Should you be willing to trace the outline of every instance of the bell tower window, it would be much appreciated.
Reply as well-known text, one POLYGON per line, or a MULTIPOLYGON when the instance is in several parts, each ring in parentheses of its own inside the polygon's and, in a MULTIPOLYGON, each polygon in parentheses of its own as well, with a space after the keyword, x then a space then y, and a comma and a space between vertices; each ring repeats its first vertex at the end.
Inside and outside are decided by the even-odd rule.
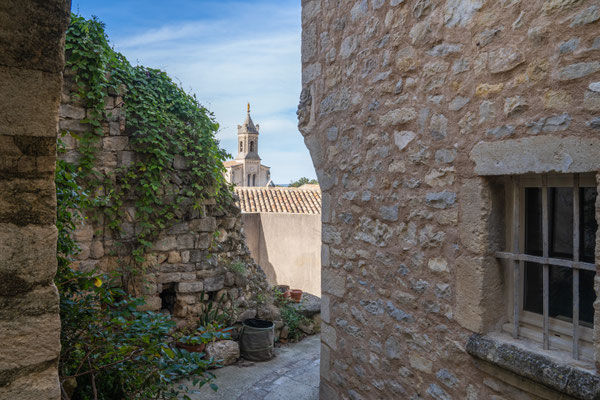
POLYGON ((243 152, 243 143, 244 142, 240 141, 240 150, 238 151, 243 152))
POLYGON ((250 143, 250 152, 254 152, 254 143, 252 140, 250 143))

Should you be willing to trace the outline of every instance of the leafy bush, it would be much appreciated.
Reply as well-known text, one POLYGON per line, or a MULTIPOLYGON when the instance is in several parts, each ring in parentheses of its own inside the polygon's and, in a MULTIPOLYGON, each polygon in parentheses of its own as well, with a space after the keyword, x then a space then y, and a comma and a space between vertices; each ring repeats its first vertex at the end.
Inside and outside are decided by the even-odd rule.
MULTIPOLYGON (((76 184, 77 172, 76 166, 58 159, 56 172, 58 245, 57 249, 58 269, 55 281, 60 293, 61 339, 61 351, 59 371, 63 399, 175 399, 181 391, 186 392, 188 388, 176 383, 183 378, 189 378, 198 387, 212 380, 213 376, 205 371, 213 360, 202 360, 203 354, 191 353, 171 347, 171 332, 175 325, 168 317, 157 313, 137 311, 143 300, 129 296, 119 286, 121 276, 76 271, 71 268, 72 257, 80 250, 71 235, 80 217, 79 209, 89 200, 89 196, 76 184)), ((207 341, 220 336, 208 331, 202 339, 207 341)))
POLYGON ((300 325, 308 324, 311 321, 307 318, 299 311, 297 303, 285 297, 279 290, 275 289, 274 296, 275 294, 275 303, 280 309, 280 314, 283 321, 289 328, 288 339, 293 341, 297 341, 302 337, 303 333, 300 329, 300 325))

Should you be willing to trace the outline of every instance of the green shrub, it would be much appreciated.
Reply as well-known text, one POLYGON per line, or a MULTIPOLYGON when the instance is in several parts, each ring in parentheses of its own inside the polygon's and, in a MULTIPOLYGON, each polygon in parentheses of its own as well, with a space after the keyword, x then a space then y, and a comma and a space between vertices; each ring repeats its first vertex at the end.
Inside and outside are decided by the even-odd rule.
MULTIPOLYGON (((211 381, 213 376, 205 371, 213 361, 201 359, 202 354, 192 353, 170 347, 171 333, 175 325, 168 317, 157 313, 137 311, 144 301, 130 296, 119 288, 120 276, 77 271, 71 268, 72 257, 80 250, 71 235, 80 218, 79 209, 89 200, 89 196, 76 184, 77 170, 75 166, 58 159, 56 171, 58 245, 57 249, 58 269, 55 281, 60 293, 61 339, 61 352, 59 366, 59 373, 63 399, 174 399, 182 392, 188 391, 188 387, 176 384, 180 380, 188 377, 196 388, 211 381)), ((211 340, 210 334, 203 339, 211 340)))

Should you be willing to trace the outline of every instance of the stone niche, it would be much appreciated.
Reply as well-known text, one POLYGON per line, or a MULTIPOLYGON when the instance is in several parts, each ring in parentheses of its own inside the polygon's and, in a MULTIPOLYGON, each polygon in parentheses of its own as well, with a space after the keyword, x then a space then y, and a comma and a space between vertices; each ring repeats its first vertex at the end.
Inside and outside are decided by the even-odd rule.
MULTIPOLYGON (((219 209, 213 199, 206 200, 200 209, 192 207, 194 199, 184 198, 181 206, 176 212, 178 222, 159 233, 151 251, 147 252, 140 270, 144 272, 122 282, 129 292, 147 299, 143 309, 168 313, 181 325, 193 325, 204 303, 215 302, 223 297, 226 308, 233 306, 239 320, 259 315, 272 318, 273 309, 263 302, 271 297, 258 295, 269 290, 264 273, 251 257, 243 236, 240 210, 233 204, 219 209), (238 266, 234 271, 231 267, 232 263, 244 265, 243 272, 238 266), (257 295, 261 301, 261 307, 256 303, 257 295)), ((105 272, 133 264, 130 256, 137 230, 135 212, 135 199, 127 199, 123 206, 124 216, 118 236, 107 226, 108 222, 101 216, 87 215, 85 222, 78 226, 74 235, 81 248, 74 265, 81 270, 88 271, 96 268, 105 272)), ((133 164, 142 156, 130 147, 130 134, 126 129, 123 107, 123 98, 120 93, 112 92, 105 97, 105 120, 103 124, 104 135, 99 143, 94 169, 107 175, 119 168, 133 164)), ((81 121, 89 111, 75 95, 76 91, 72 72, 66 69, 60 108, 60 130, 81 134, 91 128, 81 121)), ((180 194, 192 182, 186 161, 181 155, 175 155, 174 162, 175 172, 171 174, 169 184, 175 186, 180 194)), ((68 161, 76 161, 81 155, 78 141, 70 134, 61 138, 67 150, 59 156, 68 161)))

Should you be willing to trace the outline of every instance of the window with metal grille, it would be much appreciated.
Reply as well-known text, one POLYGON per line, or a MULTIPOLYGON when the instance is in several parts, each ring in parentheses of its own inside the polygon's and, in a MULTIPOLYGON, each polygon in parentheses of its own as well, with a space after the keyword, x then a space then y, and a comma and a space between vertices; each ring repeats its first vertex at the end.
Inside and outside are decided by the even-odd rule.
POLYGON ((531 176, 518 176, 510 178, 506 216, 508 230, 507 251, 496 253, 497 257, 505 260, 512 283, 509 289, 512 313, 510 324, 505 325, 505 329, 511 331, 515 338, 522 337, 541 342, 544 349, 569 350, 575 359, 593 359, 592 334, 594 315, 593 303, 596 298, 594 287, 594 278, 596 273, 595 252, 597 225, 595 208, 597 191, 594 174, 546 174, 531 176))

